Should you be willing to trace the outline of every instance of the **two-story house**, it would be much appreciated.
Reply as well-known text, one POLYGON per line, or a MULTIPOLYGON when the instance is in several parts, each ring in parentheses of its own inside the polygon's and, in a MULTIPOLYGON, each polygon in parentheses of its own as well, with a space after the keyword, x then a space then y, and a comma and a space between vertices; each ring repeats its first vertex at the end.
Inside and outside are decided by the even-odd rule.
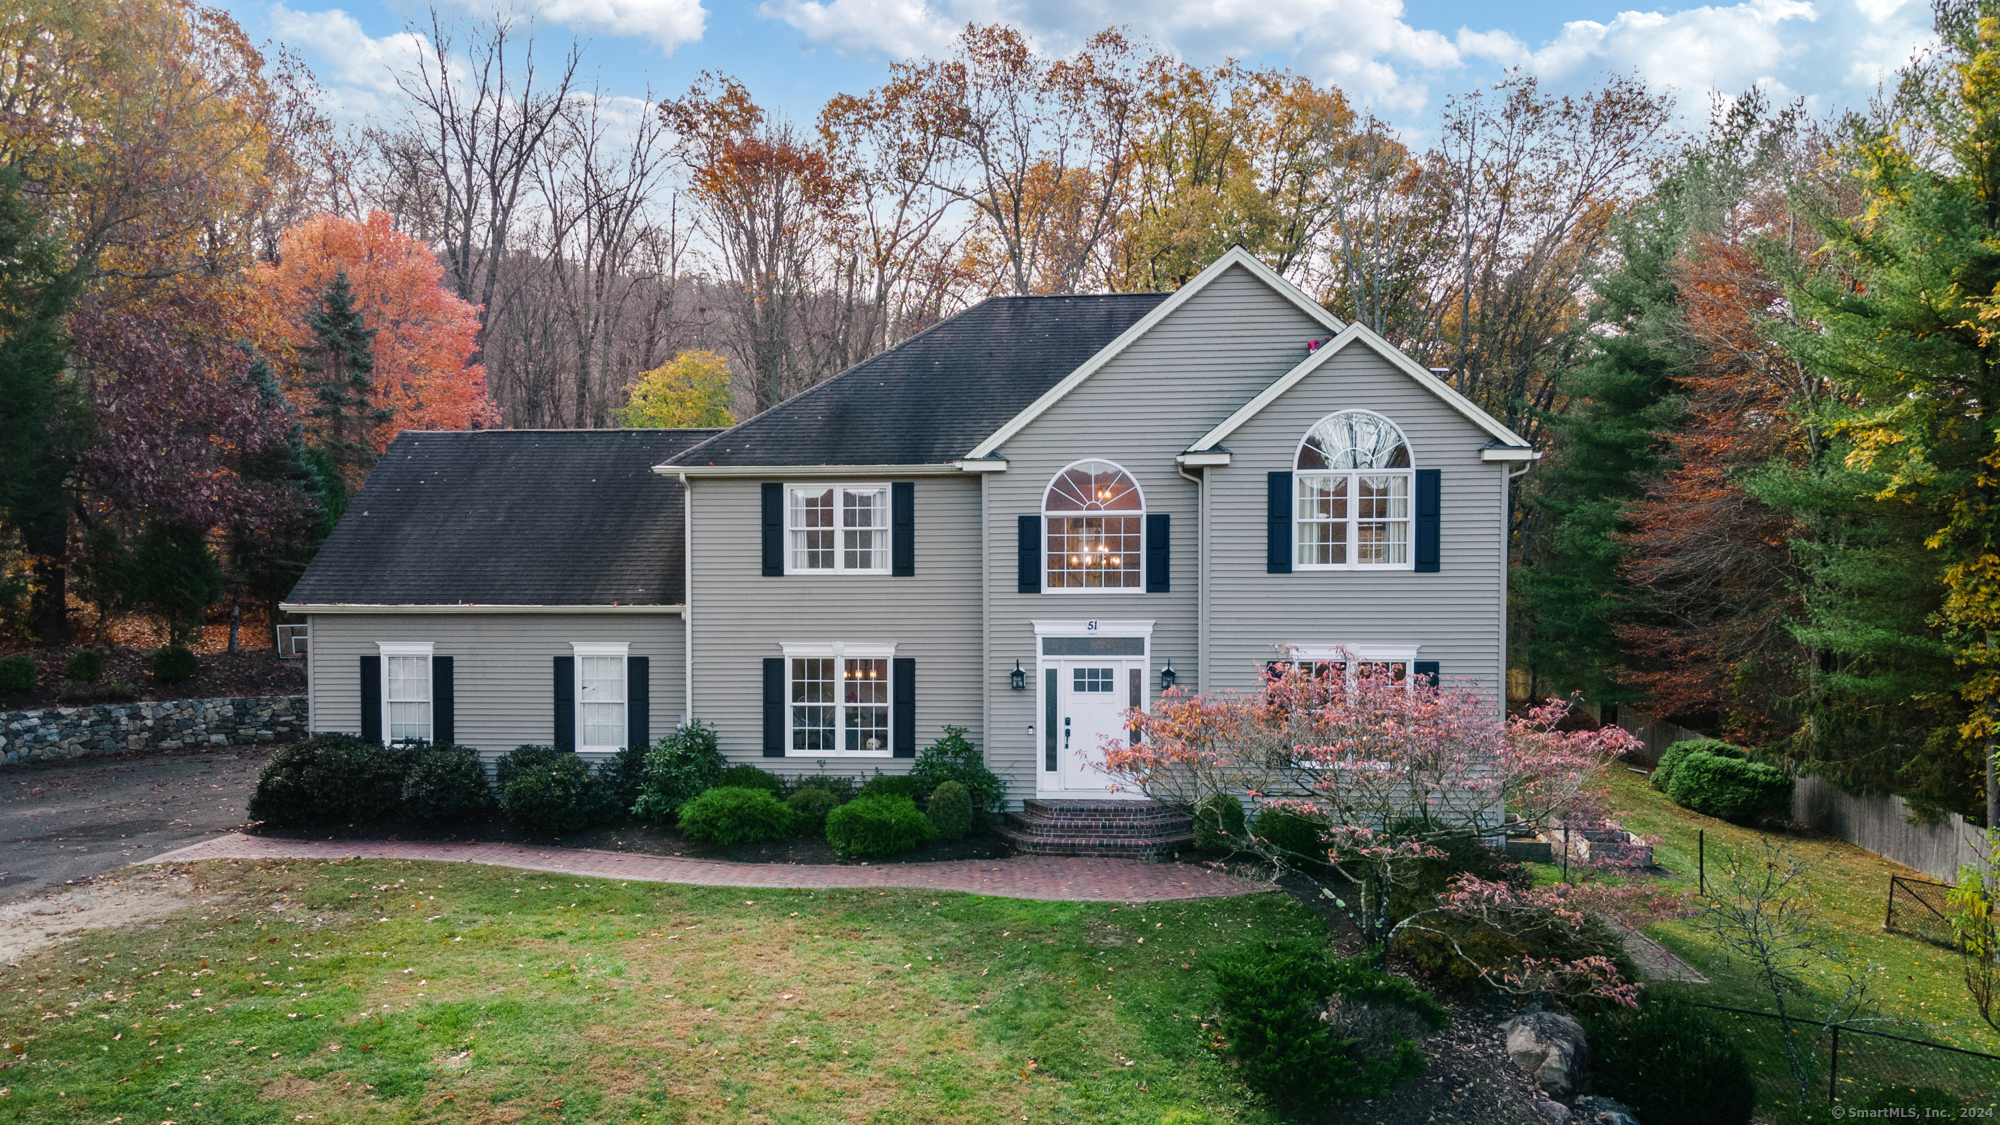
POLYGON ((991 299, 730 430, 404 433, 394 442, 286 606, 309 617, 311 726, 383 738, 453 740, 494 756, 520 743, 551 743, 598 755, 650 740, 690 715, 715 726, 727 757, 784 773, 898 771, 946 725, 966 727, 1015 800, 1108 798, 1095 748, 1122 735, 1122 710, 1150 706, 1163 690, 1251 689, 1273 659, 1368 662, 1491 691, 1499 708, 1505 656, 1508 477, 1537 457, 1525 441, 1364 326, 1345 324, 1245 252, 1233 250, 1175 293, 991 299))

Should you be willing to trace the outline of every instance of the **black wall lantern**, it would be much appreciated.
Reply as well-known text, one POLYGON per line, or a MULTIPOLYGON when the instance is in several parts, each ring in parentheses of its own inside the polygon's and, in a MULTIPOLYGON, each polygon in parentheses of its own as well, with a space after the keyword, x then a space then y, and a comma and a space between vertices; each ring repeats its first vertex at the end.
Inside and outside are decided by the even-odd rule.
POLYGON ((1177 675, 1172 665, 1170 657, 1160 675, 1160 684, 1162 692, 1173 689, 1177 682, 1177 675))
POLYGON ((1026 684, 1026 676, 1018 658, 1010 675, 1010 685, 1012 690, 1019 691, 1025 690, 1026 684))

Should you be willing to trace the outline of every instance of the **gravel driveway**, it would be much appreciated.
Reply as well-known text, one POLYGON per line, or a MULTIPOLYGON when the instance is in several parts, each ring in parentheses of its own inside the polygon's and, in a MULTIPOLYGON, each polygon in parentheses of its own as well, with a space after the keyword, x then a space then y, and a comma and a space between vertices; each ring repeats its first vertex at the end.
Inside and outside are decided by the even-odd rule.
POLYGON ((162 752, 131 756, 8 766, 0 770, 0 900, 11 899, 106 871, 239 828, 259 770, 272 752, 268 747, 230 747, 204 751, 162 752))

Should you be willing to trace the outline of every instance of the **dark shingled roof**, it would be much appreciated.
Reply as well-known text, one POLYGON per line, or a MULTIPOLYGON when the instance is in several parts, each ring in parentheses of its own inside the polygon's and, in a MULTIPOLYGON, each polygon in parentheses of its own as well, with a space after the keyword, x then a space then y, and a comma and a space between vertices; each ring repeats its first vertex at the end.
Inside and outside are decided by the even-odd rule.
POLYGON ((713 429, 636 429, 632 430, 409 432, 399 434, 289 597, 289 602, 315 604, 671 605, 684 602, 683 502, 679 482, 653 473, 650 468, 718 432, 713 429))
POLYGON ((674 462, 684 465, 900 465, 945 464, 959 459, 1162 302, 1168 293, 992 298, 681 454, 674 462))

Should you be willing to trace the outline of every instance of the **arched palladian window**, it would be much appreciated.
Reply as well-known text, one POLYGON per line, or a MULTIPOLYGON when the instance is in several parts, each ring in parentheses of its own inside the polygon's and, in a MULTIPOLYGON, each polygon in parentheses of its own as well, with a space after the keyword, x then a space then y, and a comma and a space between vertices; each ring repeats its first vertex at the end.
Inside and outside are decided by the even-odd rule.
POLYGON ((1313 426, 1299 446, 1295 463, 1295 567, 1304 569, 1370 567, 1403 568, 1411 567, 1411 499, 1414 473, 1408 446, 1400 430, 1386 418, 1367 411, 1347 411, 1330 415, 1313 426))
POLYGON ((1046 590, 1089 589, 1141 591, 1143 582, 1143 546, 1144 504, 1140 489, 1131 476, 1120 467, 1107 461, 1089 460, 1074 463, 1055 475, 1044 496, 1046 590))

